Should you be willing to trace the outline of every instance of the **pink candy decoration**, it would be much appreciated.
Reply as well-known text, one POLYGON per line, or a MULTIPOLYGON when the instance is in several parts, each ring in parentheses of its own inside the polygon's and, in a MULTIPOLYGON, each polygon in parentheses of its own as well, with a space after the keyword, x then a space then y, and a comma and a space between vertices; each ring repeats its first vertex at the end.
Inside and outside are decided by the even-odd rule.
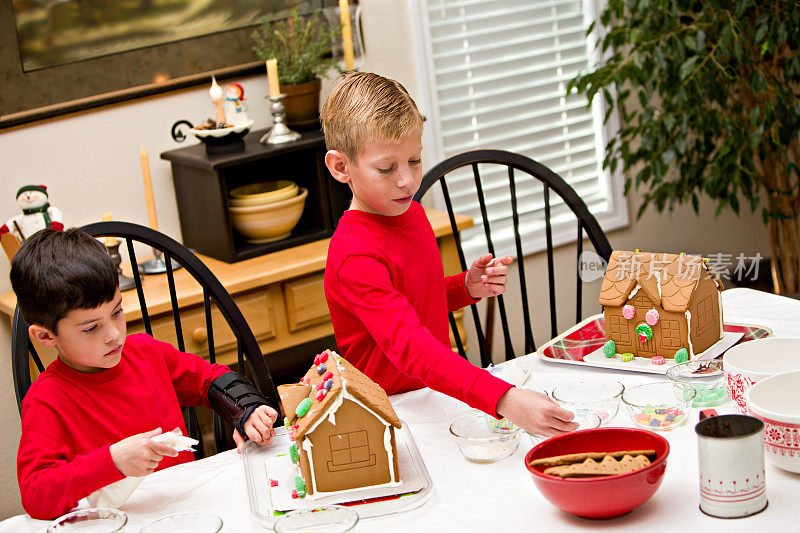
POLYGON ((639 340, 643 343, 648 341, 647 335, 644 333, 639 333, 638 336, 639 340))
POLYGON ((327 393, 327 390, 323 389, 321 389, 317 392, 316 397, 316 398, 319 402, 320 401, 324 398, 327 393))
POLYGON ((333 373, 330 371, 329 371, 325 373, 322 379, 323 381, 327 381, 327 380, 332 378, 333 377, 333 373))
POLYGON ((310 379, 307 377, 303 377, 302 379, 301 377, 300 383, 306 385, 310 383, 310 379))
POLYGON ((657 310, 654 308, 646 312, 645 319, 648 325, 653 326, 658 323, 660 316, 657 310))
POLYGON ((651 358, 651 364, 656 365, 662 365, 665 363, 665 359, 661 356, 655 356, 651 358))
POLYGON ((635 314, 635 307, 632 305, 625 305, 623 308, 622 313, 624 318, 629 320, 634 318, 635 314))
POLYGON ((328 358, 328 353, 326 352, 322 352, 324 353, 319 354, 319 363, 324 363, 326 362, 328 358))
POLYGON ((291 497, 294 499, 298 499, 299 497, 297 490, 293 489, 291 493, 291 497))
POLYGON ((274 479, 270 479, 269 481, 270 483, 270 487, 274 487, 279 485, 279 483, 278 481, 274 479))

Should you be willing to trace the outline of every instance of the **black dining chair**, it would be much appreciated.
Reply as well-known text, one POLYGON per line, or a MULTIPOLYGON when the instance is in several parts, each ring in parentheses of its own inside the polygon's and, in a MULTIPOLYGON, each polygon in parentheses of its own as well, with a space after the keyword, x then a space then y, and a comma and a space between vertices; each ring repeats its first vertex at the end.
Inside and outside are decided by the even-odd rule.
MULTIPOLYGON (((109 236, 121 238, 126 248, 132 266, 137 264, 135 243, 160 251, 166 266, 166 277, 169 289, 172 317, 179 351, 186 351, 173 265, 179 264, 202 288, 202 305, 207 333, 208 357, 211 363, 216 362, 214 342, 214 322, 212 318, 212 303, 221 315, 235 337, 237 346, 237 371, 248 378, 274 409, 278 410, 278 394, 259 346, 252 331, 234 300, 212 272, 186 247, 168 236, 144 226, 131 223, 114 221, 89 224, 80 229, 95 237, 109 236)), ((12 327, 12 366, 14 386, 19 410, 23 399, 31 384, 31 361, 39 374, 45 367, 28 334, 28 328, 17 307, 14 313, 12 327)), ((196 410, 192 407, 183 407, 189 436, 200 441, 194 456, 199 459, 205 456, 202 433, 196 410)), ((132 272, 141 312, 141 317, 145 332, 152 335, 152 326, 142 278, 137 267, 132 272)), ((230 448, 232 428, 214 412, 213 417, 214 442, 218 452, 230 448)))
MULTIPOLYGON (((517 191, 522 180, 536 180, 542 184, 543 192, 549 298, 551 337, 557 336, 555 272, 551 215, 551 191, 558 195, 577 218, 577 251, 575 267, 576 283, 576 323, 582 321, 582 281, 580 277, 580 258, 583 251, 583 241, 585 236, 589 238, 597 254, 607 262, 612 251, 608 240, 596 219, 589 211, 584 201, 566 181, 545 166, 523 155, 501 150, 486 149, 465 152, 450 157, 436 165, 425 174, 414 200, 419 201, 435 183, 439 183, 449 217, 462 270, 468 268, 454 214, 448 180, 454 171, 463 167, 471 167, 474 186, 474 193, 478 201, 488 252, 495 255, 495 239, 496 229, 489 221, 484 185, 478 166, 493 165, 506 169, 508 178, 508 196, 511 206, 516 257, 518 258, 511 267, 518 269, 522 307, 522 331, 524 335, 524 354, 536 351, 533 333, 528 287, 530 281, 525 276, 521 236, 519 230, 520 208, 517 201, 517 191)), ((471 315, 476 334, 481 365, 485 367, 491 363, 491 333, 486 333, 493 328, 494 311, 490 308, 485 324, 481 319, 477 306, 471 306, 471 315)), ((500 295, 497 299, 504 343, 505 361, 517 357, 512 342, 512 332, 520 332, 518 323, 510 324, 504 298, 508 296, 500 295)), ((452 313, 450 313, 450 324, 459 354, 463 357, 467 357, 452 313)))

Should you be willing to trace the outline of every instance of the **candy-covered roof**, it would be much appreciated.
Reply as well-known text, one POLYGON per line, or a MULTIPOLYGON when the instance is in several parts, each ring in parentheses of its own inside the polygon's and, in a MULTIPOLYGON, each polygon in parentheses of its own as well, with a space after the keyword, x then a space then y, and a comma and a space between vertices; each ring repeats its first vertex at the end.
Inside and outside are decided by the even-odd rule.
POLYGON ((661 253, 614 251, 610 257, 606 273, 601 286, 599 304, 606 306, 619 307, 627 301, 631 292, 637 284, 652 302, 659 303, 664 310, 684 313, 702 276, 709 276, 722 291, 722 282, 710 263, 696 256, 661 253))
POLYGON ((385 421, 398 428, 401 427, 401 423, 390 403, 386 392, 378 385, 343 358, 334 352, 327 350, 315 358, 315 363, 308 371, 299 384, 278 386, 278 390, 288 423, 295 425, 294 436, 296 440, 301 439, 329 409, 344 391, 375 413, 385 421), (304 402, 310 405, 302 416, 297 416, 296 409, 304 402), (327 392, 320 394, 321 389, 327 392), (326 387, 326 381, 331 384, 326 387))

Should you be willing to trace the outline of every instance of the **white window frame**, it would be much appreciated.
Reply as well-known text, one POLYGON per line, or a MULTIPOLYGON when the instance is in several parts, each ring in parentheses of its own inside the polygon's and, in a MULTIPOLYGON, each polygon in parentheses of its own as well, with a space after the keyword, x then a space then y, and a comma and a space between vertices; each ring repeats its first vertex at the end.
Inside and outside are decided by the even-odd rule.
MULTIPOLYGON (((408 0, 412 48, 419 88, 417 103, 426 119, 423 140, 425 155, 424 165, 427 170, 444 159, 444 149, 441 120, 438 109, 436 76, 427 8, 424 0, 408 0)), ((601 213, 593 213, 605 233, 630 225, 628 207, 624 192, 624 178, 619 164, 613 173, 607 168, 602 170, 609 188, 608 201, 609 209, 601 213)), ((619 117, 616 110, 604 125, 602 120, 608 105, 598 94, 593 103, 594 125, 599 125, 601 141, 594 147, 600 162, 604 160, 607 140, 617 135, 619 128, 619 117)), ((543 222, 540 228, 527 229, 523 235, 523 255, 528 256, 546 250, 547 246, 543 222)), ((574 218, 563 222, 553 221, 552 232, 554 247, 577 241, 576 224, 574 218)), ((603 0, 584 0, 585 28, 594 20, 599 20, 603 0)), ((498 254, 517 256, 512 235, 494 242, 498 254)), ((598 62, 601 56, 596 45, 598 32, 594 31, 587 39, 587 54, 598 62)), ((447 210, 441 194, 433 193, 426 198, 436 209, 447 210)), ((485 249, 470 249, 465 245, 465 254, 468 258, 484 253, 485 249)))

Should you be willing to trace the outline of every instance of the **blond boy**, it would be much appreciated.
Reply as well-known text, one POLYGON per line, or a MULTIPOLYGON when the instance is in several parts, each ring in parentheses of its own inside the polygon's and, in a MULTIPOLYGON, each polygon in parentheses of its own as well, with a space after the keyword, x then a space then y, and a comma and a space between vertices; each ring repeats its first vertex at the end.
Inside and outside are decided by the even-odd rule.
POLYGON ((490 253, 477 258, 467 272, 445 278, 434 234, 422 207, 412 200, 420 185, 423 117, 402 84, 372 73, 357 72, 344 75, 328 97, 320 113, 327 146, 326 165, 335 180, 348 184, 354 196, 350 207, 341 218, 330 244, 325 273, 325 291, 339 351, 351 362, 391 394, 427 387, 443 392, 493 416, 506 417, 532 433, 550 435, 575 429, 571 414, 540 393, 517 388, 460 358, 450 348, 447 313, 488 297, 504 293, 510 257, 493 258, 490 253))

